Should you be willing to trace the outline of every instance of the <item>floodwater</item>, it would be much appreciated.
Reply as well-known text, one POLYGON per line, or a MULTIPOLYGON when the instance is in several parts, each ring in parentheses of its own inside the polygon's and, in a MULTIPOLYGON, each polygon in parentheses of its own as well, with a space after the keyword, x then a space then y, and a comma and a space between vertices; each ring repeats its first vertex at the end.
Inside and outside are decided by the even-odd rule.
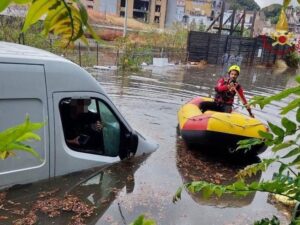
MULTIPOLYGON (((242 168, 248 164, 259 161, 259 158, 246 162, 239 163, 204 155, 199 152, 188 150, 181 138, 176 135, 177 117, 177 112, 180 106, 195 96, 212 96, 214 92, 214 86, 223 69, 214 65, 208 65, 204 68, 171 66, 162 68, 146 67, 142 72, 121 74, 114 71, 108 71, 90 70, 106 91, 127 120, 133 127, 145 136, 155 140, 160 146, 158 150, 149 156, 122 162, 105 167, 77 173, 46 181, 25 186, 17 187, 0 196, 0 224, 26 224, 24 218, 34 221, 38 224, 78 224, 123 225, 130 224, 138 215, 143 214, 157 221, 158 225, 221 225, 253 224, 255 220, 275 215, 280 218, 282 224, 288 224, 289 215, 285 209, 271 203, 270 199, 266 193, 255 193, 245 197, 236 197, 227 195, 219 199, 205 199, 200 195, 183 191, 181 200, 174 204, 172 199, 178 187, 185 182, 196 180, 204 180, 222 184, 226 184, 235 181, 234 175, 242 168)), ((284 72, 271 69, 255 67, 243 67, 239 81, 244 88, 247 99, 255 95, 268 96, 293 85, 296 72, 288 70, 284 72)), ((253 110, 254 115, 263 121, 267 120, 280 124, 279 109, 285 102, 275 102, 262 110, 258 109, 253 110)), ((267 172, 252 177, 251 181, 271 178, 277 167, 271 167, 267 172)), ((268 150, 259 156, 261 159, 271 157, 272 153, 268 150)), ((235 104, 236 109, 246 113, 239 104, 235 104)))

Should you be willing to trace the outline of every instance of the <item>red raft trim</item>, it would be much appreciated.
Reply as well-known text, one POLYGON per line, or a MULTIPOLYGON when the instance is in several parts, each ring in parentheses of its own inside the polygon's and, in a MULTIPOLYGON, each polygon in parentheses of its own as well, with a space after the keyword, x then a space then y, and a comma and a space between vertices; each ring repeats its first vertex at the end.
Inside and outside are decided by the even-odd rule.
POLYGON ((201 97, 199 96, 194 98, 189 102, 187 103, 192 104, 199 106, 200 103, 204 101, 205 100, 201 97))
MULTIPOLYGON (((211 113, 207 112, 204 114, 203 115, 199 108, 199 115, 188 119, 186 123, 183 125, 182 130, 183 131, 195 131, 193 130, 199 131, 203 131, 207 130, 208 122, 211 116, 214 112, 211 113)), ((199 106, 200 103, 204 101, 205 100, 201 97, 199 96, 194 98, 187 104, 193 104, 199 106)))
POLYGON ((189 131, 196 130, 200 131, 205 130, 203 131, 207 130, 208 122, 208 120, 211 118, 208 116, 201 115, 188 119, 182 128, 183 131, 189 131))

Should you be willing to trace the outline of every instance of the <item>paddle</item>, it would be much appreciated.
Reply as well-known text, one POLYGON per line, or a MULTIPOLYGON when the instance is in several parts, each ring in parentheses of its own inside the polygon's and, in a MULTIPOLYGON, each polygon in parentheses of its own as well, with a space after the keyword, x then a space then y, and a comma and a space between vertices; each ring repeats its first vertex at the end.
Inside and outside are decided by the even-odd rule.
MULTIPOLYGON (((237 90, 235 86, 233 86, 234 91, 236 92, 239 98, 243 104, 245 107, 246 105, 246 104, 241 96, 237 90)), ((246 107, 247 110, 250 116, 250 117, 255 118, 250 108, 251 107, 246 107)))

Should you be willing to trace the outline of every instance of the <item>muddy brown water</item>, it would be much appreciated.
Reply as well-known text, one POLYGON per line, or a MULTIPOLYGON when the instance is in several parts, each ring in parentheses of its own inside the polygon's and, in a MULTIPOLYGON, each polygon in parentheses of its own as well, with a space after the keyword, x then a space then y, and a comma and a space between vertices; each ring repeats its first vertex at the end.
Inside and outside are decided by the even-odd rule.
MULTIPOLYGON (((226 184, 234 181, 234 175, 243 167, 264 158, 271 157, 272 153, 268 150, 252 161, 246 161, 242 163, 231 162, 223 158, 215 158, 187 148, 182 139, 176 135, 177 113, 179 107, 193 97, 198 95, 205 96, 211 96, 215 93, 213 87, 223 68, 209 64, 206 68, 171 66, 162 68, 146 67, 144 71, 136 73, 119 73, 115 71, 106 71, 89 69, 111 97, 116 105, 132 126, 142 134, 155 140, 161 145, 158 150, 149 156, 110 165, 104 168, 98 168, 28 185, 12 188, 0 196, 0 224, 25 224, 34 221, 38 224, 87 224, 110 225, 126 225, 139 215, 144 214, 148 217, 156 220, 158 225, 196 225, 203 224, 207 225, 222 224, 227 225, 244 224, 253 224, 255 220, 275 215, 280 218, 282 224, 288 224, 289 215, 287 211, 271 203, 266 193, 255 193, 245 197, 235 197, 227 195, 219 199, 214 198, 205 199, 200 195, 183 191, 181 200, 174 204, 172 198, 178 187, 184 182, 195 180, 204 180, 222 184, 226 184), (72 196, 66 199, 65 195, 72 196), (30 210, 34 213, 29 214, 30 210)), ((272 69, 253 67, 243 67, 239 82, 243 85, 247 99, 255 95, 268 96, 293 85, 296 71, 288 70, 283 73, 272 69)), ((263 110, 253 109, 255 116, 263 121, 270 120, 274 123, 280 123, 279 108, 290 99, 280 102, 274 102, 263 110)), ((264 173, 255 175, 251 180, 270 179, 276 169, 276 165, 264 173)), ((236 109, 246 113, 239 104, 235 104, 236 109)))

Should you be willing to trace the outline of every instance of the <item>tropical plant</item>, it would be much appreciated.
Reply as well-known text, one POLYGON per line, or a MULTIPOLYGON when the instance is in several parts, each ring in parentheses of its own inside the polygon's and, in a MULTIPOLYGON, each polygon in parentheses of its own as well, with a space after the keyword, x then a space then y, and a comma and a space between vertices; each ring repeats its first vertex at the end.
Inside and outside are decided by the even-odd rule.
POLYGON ((87 30, 96 40, 99 40, 97 36, 94 31, 88 23, 88 15, 86 10, 82 3, 78 0, 0 0, 0 13, 4 10, 11 4, 17 4, 24 5, 24 4, 28 6, 28 11, 24 23, 23 27, 21 32, 26 32, 29 28, 31 26, 43 18, 44 18, 43 27, 42 33, 47 36, 50 32, 60 37, 62 42, 67 46, 72 42, 78 39, 80 39, 86 43, 88 43, 86 38, 85 38, 84 34, 87 30))
POLYGON ((1 132, 0 133, 0 159, 4 160, 5 159, 11 156, 15 156, 14 150, 18 150, 23 151, 30 153, 34 156, 39 159, 41 159, 40 156, 36 150, 30 146, 24 143, 25 142, 31 140, 40 141, 41 139, 39 135, 33 132, 37 130, 38 130, 44 126, 44 123, 32 123, 29 118, 29 115, 26 115, 24 123, 15 126, 7 129, 1 132))
MULTIPOLYGON (((179 187, 172 201, 175 202, 181 198, 181 191, 185 188, 192 192, 202 192, 203 196, 208 198, 214 195, 219 197, 226 193, 240 196, 244 196, 257 191, 280 195, 288 198, 286 199, 300 201, 300 174, 298 171, 300 168, 300 142, 299 144, 300 134, 299 130, 300 124, 300 76, 296 77, 297 86, 284 90, 279 93, 269 97, 257 96, 252 99, 250 104, 257 105, 262 109, 273 101, 279 101, 288 97, 294 97, 294 99, 280 110, 282 117, 280 126, 269 122, 268 121, 270 132, 260 132, 261 137, 263 137, 265 144, 269 146, 274 153, 274 157, 268 159, 264 159, 259 163, 248 166, 239 172, 237 175, 238 180, 234 183, 229 185, 219 185, 203 181, 196 181, 185 184, 179 187), (258 182, 246 183, 245 178, 256 174, 261 171, 266 171, 269 167, 276 163, 280 165, 276 175, 270 180, 258 182), (291 116, 287 117, 287 113, 293 114, 295 110, 295 121, 290 120, 291 116)), ((239 149, 248 148, 255 144, 260 144, 262 141, 258 139, 240 141, 239 149)), ((265 219, 255 224, 278 224, 274 218, 267 223, 268 219, 265 219)), ((295 218, 295 220, 290 224, 300 224, 300 219, 295 218)))

